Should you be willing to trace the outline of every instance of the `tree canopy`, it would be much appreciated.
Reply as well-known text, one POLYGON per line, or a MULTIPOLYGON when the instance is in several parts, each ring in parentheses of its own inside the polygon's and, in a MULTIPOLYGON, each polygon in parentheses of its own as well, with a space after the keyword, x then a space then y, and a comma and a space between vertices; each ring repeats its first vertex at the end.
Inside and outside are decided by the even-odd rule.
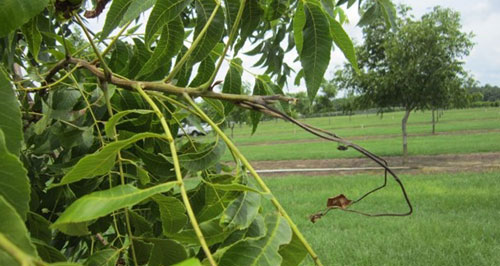
POLYGON ((420 110, 449 107, 453 104, 460 105, 468 100, 468 89, 473 83, 463 67, 463 57, 468 55, 473 45, 471 33, 462 32, 459 13, 441 7, 437 7, 417 20, 410 15, 408 7, 400 7, 400 16, 396 21, 396 26, 395 30, 389 30, 382 20, 377 20, 363 29, 364 43, 357 48, 359 66, 362 71, 358 76, 350 66, 346 66, 343 72, 339 72, 335 79, 339 87, 353 90, 360 95, 361 105, 378 107, 381 111, 387 107, 403 107, 406 113, 402 121, 403 133, 403 155, 407 155, 406 140, 406 123, 411 112, 415 110, 420 110))

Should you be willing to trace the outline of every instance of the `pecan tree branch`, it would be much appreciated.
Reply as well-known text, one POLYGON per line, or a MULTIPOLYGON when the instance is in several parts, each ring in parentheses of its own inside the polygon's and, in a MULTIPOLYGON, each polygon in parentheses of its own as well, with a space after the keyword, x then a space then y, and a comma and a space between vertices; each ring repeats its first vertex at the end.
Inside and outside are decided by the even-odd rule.
POLYGON ((70 63, 67 57, 54 65, 50 70, 46 76, 43 84, 41 84, 45 86, 47 85, 52 81, 54 76, 62 69, 66 67, 70 63))
MULTIPOLYGON (((243 102, 250 102, 254 104, 270 104, 279 101, 286 101, 288 102, 295 101, 295 98, 289 97, 282 95, 261 96, 257 95, 246 95, 221 93, 210 91, 200 91, 200 89, 196 87, 179 87, 168 83, 149 81, 144 81, 130 80, 112 75, 111 76, 108 82, 125 89, 134 90, 135 86, 140 85, 145 91, 155 91, 172 94, 181 94, 186 93, 194 97, 204 97, 216 99, 233 102, 236 104, 243 102)), ((69 58, 68 63, 73 64, 77 64, 91 72, 95 76, 101 79, 106 79, 104 71, 87 61, 75 58, 69 58)))

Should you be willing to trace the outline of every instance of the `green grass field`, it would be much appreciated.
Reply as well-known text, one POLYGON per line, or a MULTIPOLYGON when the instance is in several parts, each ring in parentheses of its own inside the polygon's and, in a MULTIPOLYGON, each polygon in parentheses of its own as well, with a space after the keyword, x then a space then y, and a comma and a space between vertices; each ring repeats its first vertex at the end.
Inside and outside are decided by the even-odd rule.
MULTIPOLYGON (((325 207, 327 198, 342 193, 349 198, 354 199, 382 182, 382 176, 359 175, 351 176, 293 176, 265 179, 271 189, 313 246, 325 265, 500 265, 500 213, 498 205, 500 201, 500 172, 485 173, 442 174, 430 175, 407 175, 402 178, 414 207, 414 214, 408 217, 393 217, 371 218, 340 211, 333 211, 312 225, 307 216, 325 207)), ((397 186, 391 185, 354 206, 359 209, 372 212, 405 211, 405 205, 397 186)), ((313 265, 311 260, 303 265, 313 265)))
MULTIPOLYGON (((371 189, 382 183, 382 175, 361 174, 348 176, 287 176, 266 178, 266 182, 317 252, 325 265, 500 265, 500 172, 481 173, 452 173, 409 175, 401 176, 414 207, 414 213, 408 217, 390 217, 372 218, 341 211, 332 211, 313 225, 309 220, 309 215, 325 208, 327 198, 343 193, 350 199, 355 199, 371 189)), ((425 155, 500 151, 500 108, 446 110, 437 124, 437 135, 431 135, 431 112, 416 112, 411 114, 409 122, 409 155, 425 155)), ((321 159, 359 157, 355 151, 338 151, 336 143, 316 141, 315 137, 286 122, 273 120, 261 123, 256 133, 251 137, 251 127, 236 127, 233 138, 244 155, 251 160, 321 159)), ((373 114, 305 119, 301 121, 329 130, 354 142, 381 156, 401 156, 401 112, 386 113, 383 117, 373 114)), ((356 205, 355 209, 371 212, 406 212, 404 200, 395 182, 391 182, 387 188, 372 195, 356 205)), ((272 206, 268 203, 264 210, 272 210, 272 206)), ((310 259, 302 265, 314 265, 310 259)), ((223 159, 230 160, 229 153, 223 159)))
MULTIPOLYGON (((408 127, 409 136, 409 151, 410 155, 424 154, 465 153, 500 151, 500 108, 478 108, 474 109, 446 110, 437 124, 437 135, 431 135, 430 112, 415 112, 411 114, 408 127)), ((292 124, 281 121, 267 121, 261 123, 256 133, 252 137, 250 126, 236 127, 233 139, 245 156, 252 160, 318 159, 356 157, 360 155, 352 151, 342 152, 336 150, 336 144, 322 141, 317 143, 316 138, 292 124)), ((382 117, 375 114, 367 114, 355 115, 350 118, 348 116, 313 118, 301 120, 309 124, 329 130, 348 139, 352 138, 354 142, 363 146, 376 154, 384 156, 396 156, 401 155, 401 129, 400 120, 402 116, 402 112, 386 113, 382 117)), ((231 160, 230 156, 226 153, 225 160, 231 160)))

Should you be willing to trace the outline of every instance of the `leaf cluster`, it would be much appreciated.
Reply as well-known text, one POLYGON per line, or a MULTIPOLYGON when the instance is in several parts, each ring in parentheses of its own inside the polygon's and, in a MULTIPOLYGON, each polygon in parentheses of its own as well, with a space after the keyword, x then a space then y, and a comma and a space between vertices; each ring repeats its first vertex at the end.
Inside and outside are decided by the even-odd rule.
POLYGON ((417 20, 408 14, 408 7, 400 7, 401 16, 396 22, 396 29, 390 32, 379 18, 363 29, 365 41, 358 49, 359 55, 359 64, 363 71, 362 75, 355 75, 347 66, 344 72, 339 72, 335 79, 340 87, 354 90, 361 95, 363 105, 368 107, 374 106, 382 109, 388 107, 402 107, 407 110, 455 107, 466 105, 469 100, 468 90, 474 82, 464 69, 462 58, 468 55, 473 45, 471 39, 473 34, 462 32, 459 13, 446 9, 437 7, 417 20))

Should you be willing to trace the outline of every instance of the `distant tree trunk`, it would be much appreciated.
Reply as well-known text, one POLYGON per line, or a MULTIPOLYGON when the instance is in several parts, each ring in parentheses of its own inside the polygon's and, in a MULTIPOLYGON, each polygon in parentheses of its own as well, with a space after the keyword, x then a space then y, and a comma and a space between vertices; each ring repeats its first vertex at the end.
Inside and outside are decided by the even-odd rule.
POLYGON ((402 125, 403 143, 403 165, 406 165, 407 161, 408 152, 407 137, 407 124, 409 116, 411 112, 411 109, 406 109, 405 114, 402 120, 402 125))
POLYGON ((435 115, 436 110, 434 109, 432 109, 432 134, 435 134, 435 126, 436 122, 435 115))

